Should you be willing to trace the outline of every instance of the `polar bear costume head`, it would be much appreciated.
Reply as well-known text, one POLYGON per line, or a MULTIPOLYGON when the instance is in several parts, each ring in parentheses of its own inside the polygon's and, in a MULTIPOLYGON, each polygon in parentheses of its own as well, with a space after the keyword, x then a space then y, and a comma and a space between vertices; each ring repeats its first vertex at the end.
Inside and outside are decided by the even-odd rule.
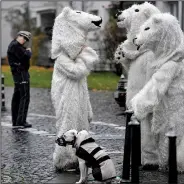
POLYGON ((160 13, 160 12, 157 7, 156 7, 150 3, 146 2, 144 3, 139 5, 135 4, 133 5, 129 8, 125 10, 120 13, 119 14, 117 19, 117 23, 118 27, 122 28, 126 28, 126 29, 128 33, 127 37, 131 39, 137 34, 141 25, 154 14, 156 13, 160 13))
POLYGON ((65 7, 60 14, 56 17, 53 28, 52 45, 51 51, 51 55, 52 59, 56 59, 61 53, 66 54, 72 59, 75 59, 85 45, 87 33, 90 31, 95 30, 99 28, 102 21, 101 17, 90 14, 80 11, 73 10, 68 7, 65 7))
POLYGON ((184 58, 184 35, 181 29, 178 21, 175 17, 168 13, 162 13, 154 15, 142 25, 140 29, 140 33, 136 36, 135 41, 134 43, 138 46, 139 50, 142 50, 149 49, 153 51, 155 55, 155 59, 162 65, 163 64, 168 60, 179 61, 183 58, 184 58))

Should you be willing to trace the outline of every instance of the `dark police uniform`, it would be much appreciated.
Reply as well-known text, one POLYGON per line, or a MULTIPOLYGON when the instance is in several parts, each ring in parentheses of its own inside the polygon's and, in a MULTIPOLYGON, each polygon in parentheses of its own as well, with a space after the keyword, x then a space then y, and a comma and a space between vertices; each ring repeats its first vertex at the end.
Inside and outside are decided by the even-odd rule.
POLYGON ((12 99, 11 109, 12 113, 12 120, 13 126, 25 126, 28 109, 30 100, 30 81, 29 83, 30 76, 28 71, 30 66, 30 60, 32 53, 21 45, 16 39, 9 44, 7 53, 9 65, 10 65, 15 87, 14 89, 14 93, 12 99))

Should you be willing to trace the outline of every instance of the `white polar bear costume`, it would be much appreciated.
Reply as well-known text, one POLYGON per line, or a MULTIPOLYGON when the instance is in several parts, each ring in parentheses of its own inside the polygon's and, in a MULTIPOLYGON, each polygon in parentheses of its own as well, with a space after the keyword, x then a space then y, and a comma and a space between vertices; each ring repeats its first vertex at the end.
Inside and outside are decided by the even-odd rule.
POLYGON ((154 52, 155 56, 155 60, 151 64, 153 70, 154 68, 154 73, 151 78, 141 91, 131 100, 131 105, 136 117, 141 120, 145 118, 149 113, 153 113, 152 127, 152 131, 158 136, 158 145, 160 157, 160 166, 167 166, 168 156, 168 139, 165 135, 167 132, 172 131, 176 133, 177 137, 177 148, 178 156, 177 154, 178 168, 179 171, 184 171, 184 59, 184 35, 180 27, 178 20, 173 16, 167 13, 153 15, 141 28, 140 32, 137 36, 135 43, 140 46, 140 50, 150 49, 154 52))
MULTIPOLYGON (((92 48, 85 46, 87 33, 92 30, 99 28, 102 21, 100 17, 80 11, 76 11, 67 7, 63 9, 62 13, 57 16, 54 23, 53 32, 51 54, 52 58, 56 59, 52 78, 51 95, 53 105, 55 109, 56 119, 56 124, 57 136, 61 136, 65 132, 70 129, 75 129, 79 131, 83 129, 88 130, 89 128, 89 123, 92 119, 93 114, 89 98, 89 96, 86 77, 88 76, 92 68, 94 63, 98 61, 98 57, 96 53, 92 48)), ((72 168, 76 168, 77 163, 77 159, 75 155, 74 150, 70 147, 65 148, 59 146, 55 143, 55 150, 53 155, 54 165, 57 169, 65 170, 72 168)))
MULTIPOLYGON (((135 36, 139 31, 140 26, 148 19, 153 15, 161 12, 155 6, 150 3, 146 2, 139 5, 134 4, 129 8, 119 13, 117 23, 118 27, 122 28, 126 28, 127 32, 127 40, 120 45, 117 49, 115 53, 115 57, 116 61, 121 63, 128 72, 128 80, 126 98, 126 104, 129 109, 130 107, 130 101, 143 87, 149 79, 151 75, 148 64, 154 59, 154 55, 152 51, 148 50, 138 51, 136 46, 132 43, 135 36)), ((151 120, 152 116, 150 113, 145 119, 141 121, 141 135, 142 157, 142 164, 144 165, 148 164, 153 165, 158 165, 159 162, 158 157, 158 153, 156 149, 155 141, 155 137, 151 132, 151 120)))

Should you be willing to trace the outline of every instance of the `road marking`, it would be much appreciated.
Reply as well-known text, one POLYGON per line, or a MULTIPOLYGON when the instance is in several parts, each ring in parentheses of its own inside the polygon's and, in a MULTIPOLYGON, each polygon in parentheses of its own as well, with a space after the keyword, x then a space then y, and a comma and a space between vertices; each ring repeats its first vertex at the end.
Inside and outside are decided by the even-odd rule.
MULTIPOLYGON (((94 139, 98 140, 102 140, 106 139, 104 140, 120 139, 124 139, 124 135, 120 135, 119 133, 119 135, 107 134, 97 134, 94 132, 90 131, 89 133, 94 137, 94 139)), ((54 137, 57 135, 55 134, 50 134, 49 132, 41 130, 37 130, 36 128, 16 128, 19 129, 21 131, 30 132, 30 133, 42 136, 54 137)), ((11 128, 15 129, 14 128, 10 122, 3 122, 5 121, 1 122, 1 126, 3 126, 11 128)))
POLYGON ((44 117, 56 119, 56 117, 51 115, 38 114, 34 113, 29 113, 28 116, 32 116, 36 117, 34 116, 40 117, 44 117))
POLYGON ((92 124, 99 125, 103 125, 107 126, 116 127, 120 125, 110 123, 100 122, 102 121, 99 121, 95 122, 91 122, 92 124))
MULTIPOLYGON (((18 129, 21 131, 24 131, 29 132, 33 134, 42 135, 53 135, 55 134, 50 134, 46 131, 40 130, 38 130, 34 128, 17 128, 18 129)), ((13 127, 11 123, 7 122, 1 122, 1 126, 3 126, 15 129, 16 127, 13 127)))
POLYGON ((34 128, 30 128, 22 129, 21 128, 18 130, 29 132, 33 134, 42 135, 51 135, 46 131, 38 130, 34 128))
POLYGON ((102 134, 99 135, 95 134, 97 135, 93 135, 94 139, 99 140, 114 140, 112 139, 116 140, 120 139, 124 139, 124 135, 118 135, 106 134, 100 135, 102 134))
POLYGON ((110 152, 106 151, 107 154, 123 154, 123 152, 119 151, 108 151, 110 152))
POLYGON ((115 127, 115 129, 125 130, 127 128, 125 126, 121 126, 119 127, 115 127))
POLYGON ((9 127, 13 128, 12 124, 8 122, 1 122, 1 126, 9 127))
MULTIPOLYGON (((106 126, 116 128, 114 129, 124 130, 127 128, 124 126, 120 126, 116 124, 111 123, 107 123, 100 121, 94 121, 92 122, 91 123, 91 124, 96 125, 106 126)), ((46 118, 44 117, 51 118, 55 119, 55 116, 49 115, 39 114, 33 113, 29 113, 28 116, 28 118, 37 117, 46 118)), ((6 117, 10 119, 11 119, 11 116, 7 115, 8 116, 4 116, 2 117, 6 117)))
MULTIPOLYGON (((102 125, 117 128, 115 129, 125 130, 125 127, 124 126, 120 126, 116 124, 111 123, 107 123, 100 121, 96 121, 94 122, 95 121, 91 122, 91 124, 98 125, 102 125)), ((33 113, 29 113, 30 116, 45 117, 51 118, 55 119, 55 116, 49 115, 37 114, 33 113)))
MULTIPOLYGON (((120 134, 119 135, 107 134, 95 134, 95 132, 89 131, 89 132, 95 140, 116 140, 120 139, 122 140, 124 139, 124 135, 120 134)), ((38 135, 41 136, 46 136, 50 138, 54 138, 54 139, 56 138, 56 134, 50 134, 49 132, 41 130, 37 130, 36 128, 17 128, 19 131, 28 132, 32 134, 38 135)), ((109 150, 108 152, 108 148, 107 148, 103 146, 101 146, 103 150, 104 149, 105 150, 107 154, 122 154, 122 152, 117 150, 112 150, 114 151, 109 150)), ((2 126, 14 129, 14 128, 10 122, 7 122, 3 121, 2 123, 1 121, 1 126, 2 126)), ((117 128, 116 126, 115 128, 117 128)))

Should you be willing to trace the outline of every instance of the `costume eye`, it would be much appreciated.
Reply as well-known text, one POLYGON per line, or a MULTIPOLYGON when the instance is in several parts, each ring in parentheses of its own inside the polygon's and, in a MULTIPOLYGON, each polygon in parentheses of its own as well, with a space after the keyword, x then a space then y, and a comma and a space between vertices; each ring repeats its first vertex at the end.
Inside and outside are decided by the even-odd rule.
POLYGON ((139 9, 135 9, 135 12, 139 12, 139 9))
POLYGON ((80 13, 80 14, 82 13, 78 11, 75 13, 80 13))
POLYGON ((146 27, 144 30, 146 31, 150 29, 150 27, 146 27))

